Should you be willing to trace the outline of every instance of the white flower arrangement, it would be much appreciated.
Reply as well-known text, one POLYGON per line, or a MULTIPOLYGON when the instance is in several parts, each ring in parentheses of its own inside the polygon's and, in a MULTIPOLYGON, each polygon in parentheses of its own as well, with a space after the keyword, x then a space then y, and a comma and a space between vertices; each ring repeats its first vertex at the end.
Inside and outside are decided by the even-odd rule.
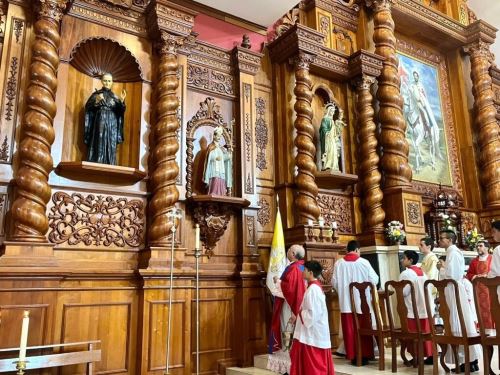
POLYGON ((390 240, 388 241, 396 243, 398 242, 400 243, 404 241, 406 237, 406 233, 403 229, 403 224, 398 221, 394 220, 394 221, 389 222, 385 231, 386 237, 390 240))

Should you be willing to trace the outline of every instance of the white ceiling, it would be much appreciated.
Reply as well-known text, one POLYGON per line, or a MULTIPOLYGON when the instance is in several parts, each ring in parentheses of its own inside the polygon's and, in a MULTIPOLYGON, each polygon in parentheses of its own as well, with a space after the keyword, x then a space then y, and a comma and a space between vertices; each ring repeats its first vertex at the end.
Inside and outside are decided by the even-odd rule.
MULTIPOLYGON (((478 18, 478 19, 482 19, 498 29, 500 29, 500 0, 469 0, 468 3, 469 6, 474 12, 478 18)), ((492 51, 495 55, 497 64, 500 65, 500 34, 498 31, 496 41, 492 47, 492 51)))
POLYGON ((299 0, 224 0, 196 0, 197 2, 210 7, 252 22, 265 27, 269 26, 279 19, 299 2, 299 0))

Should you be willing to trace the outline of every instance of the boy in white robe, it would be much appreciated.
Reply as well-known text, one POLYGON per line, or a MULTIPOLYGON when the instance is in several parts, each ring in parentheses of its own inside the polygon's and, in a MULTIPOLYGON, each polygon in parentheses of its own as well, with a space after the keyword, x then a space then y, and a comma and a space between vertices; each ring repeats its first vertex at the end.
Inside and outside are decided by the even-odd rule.
POLYGON ((308 287, 306 291, 297 317, 292 348, 290 353, 291 361, 290 375, 334 375, 334 370, 331 349, 330 333, 328 319, 328 313, 324 293, 321 284, 317 279, 321 274, 322 268, 320 263, 316 261, 309 261, 304 264, 303 278, 308 282, 308 287))
MULTIPOLYGON (((446 266, 444 269, 444 275, 445 279, 452 279, 456 281, 458 286, 458 290, 467 336, 477 336, 476 325, 474 319, 474 313, 468 300, 469 298, 464 282, 465 264, 463 253, 455 244, 457 237, 454 231, 450 230, 445 230, 440 233, 440 246, 446 249, 446 266)), ((454 291, 452 286, 447 286, 445 290, 445 295, 446 301, 450 309, 450 323, 453 335, 458 336, 462 336, 455 297, 454 291)), ((478 371, 478 360, 481 350, 479 345, 472 345, 470 348, 470 366, 471 372, 478 371)), ((463 346, 460 346, 458 352, 461 373, 465 370, 464 357, 464 351, 463 346)), ((450 363, 454 362, 451 349, 447 351, 446 362, 450 363)))
MULTIPOLYGON (((413 284, 415 295, 415 299, 418 317, 415 317, 413 311, 410 286, 406 286, 403 292, 405 303, 407 310, 407 315, 408 329, 412 332, 418 332, 417 318, 419 320, 422 333, 430 333, 430 327, 425 304, 425 295, 424 282, 428 279, 423 270, 416 265, 419 259, 417 252, 412 250, 405 250, 401 262, 405 270, 401 272, 399 280, 408 280, 413 284)), ((432 347, 432 341, 424 341, 424 348, 425 364, 433 364, 432 347)), ((411 355, 416 359, 416 351, 410 350, 411 355)), ((429 288, 429 300, 434 301, 429 288)), ((430 310, 433 311, 433 302, 430 310)))
MULTIPOLYGON (((355 282, 370 282, 376 286, 380 279, 374 270, 368 260, 360 257, 359 252, 359 245, 357 241, 350 241, 347 246, 347 255, 335 263, 332 278, 332 285, 338 294, 341 316, 341 322, 345 348, 346 358, 355 364, 356 350, 356 336, 354 328, 354 312, 360 313, 361 312, 359 295, 354 294, 356 307, 355 310, 351 307, 349 288, 350 283, 355 282)), ((373 337, 361 336, 362 352, 362 364, 367 364, 369 359, 374 359, 374 354, 373 337)), ((360 326, 371 328, 373 318, 363 315, 359 315, 360 326)), ((366 297, 369 305, 371 306, 371 295, 367 289, 366 297)))

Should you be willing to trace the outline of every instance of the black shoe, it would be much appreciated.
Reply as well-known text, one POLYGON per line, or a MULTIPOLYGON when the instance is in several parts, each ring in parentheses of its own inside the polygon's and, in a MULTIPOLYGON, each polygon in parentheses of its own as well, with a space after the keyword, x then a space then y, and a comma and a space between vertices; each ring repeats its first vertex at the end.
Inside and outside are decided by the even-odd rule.
MULTIPOLYGON (((479 367, 478 366, 477 359, 476 361, 470 362, 470 372, 475 372, 479 371, 479 367)), ((465 372, 465 364, 461 364, 459 368, 460 370, 460 372, 465 372)), ((455 373, 457 372, 455 367, 455 369, 450 370, 455 373)))
POLYGON ((433 365, 433 356, 430 356, 424 359, 424 364, 427 365, 433 365))

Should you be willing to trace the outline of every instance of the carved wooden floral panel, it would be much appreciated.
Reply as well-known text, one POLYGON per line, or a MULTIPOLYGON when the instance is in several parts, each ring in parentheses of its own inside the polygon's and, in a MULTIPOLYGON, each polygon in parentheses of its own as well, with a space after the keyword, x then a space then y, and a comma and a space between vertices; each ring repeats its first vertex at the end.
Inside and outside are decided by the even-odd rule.
POLYGON ((58 244, 66 243, 71 246, 81 245, 92 246, 140 247, 143 243, 145 229, 144 204, 142 200, 91 194, 87 195, 79 193, 70 194, 63 192, 55 192, 52 197, 52 205, 49 215, 49 233, 48 238, 50 242, 58 244))

